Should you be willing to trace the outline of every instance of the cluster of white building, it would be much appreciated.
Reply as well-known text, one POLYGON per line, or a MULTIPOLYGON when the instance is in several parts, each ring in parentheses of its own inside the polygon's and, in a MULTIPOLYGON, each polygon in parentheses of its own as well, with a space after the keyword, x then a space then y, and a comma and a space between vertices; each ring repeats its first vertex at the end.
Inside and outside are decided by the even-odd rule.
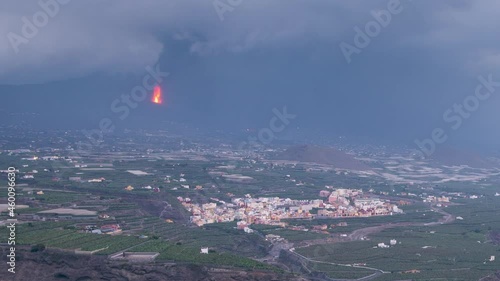
POLYGON ((310 212, 313 208, 319 208, 323 201, 321 200, 301 200, 283 199, 278 197, 244 198, 234 198, 230 204, 220 200, 216 203, 215 202, 203 204, 193 204, 189 198, 183 198, 179 197, 178 199, 187 210, 192 214, 191 218, 191 222, 199 226, 206 224, 225 222, 229 222, 237 220, 243 222, 238 224, 239 228, 244 229, 252 224, 256 224, 285 225, 280 220, 288 218, 308 218, 312 216, 310 212))
POLYGON ((324 208, 318 211, 318 216, 325 217, 359 217, 368 216, 387 215, 391 215, 394 213, 402 213, 402 210, 395 205, 377 198, 363 197, 363 193, 362 190, 352 189, 337 189, 329 193, 330 192, 324 190, 320 192, 320 196, 324 197, 328 197, 328 203, 324 203, 324 208))
POLYGON ((338 189, 330 192, 321 191, 320 196, 324 197, 328 197, 328 200, 319 199, 311 200, 294 200, 289 198, 271 197, 266 197, 252 198, 249 194, 242 198, 235 198, 229 203, 217 199, 210 203, 202 204, 196 204, 192 202, 190 198, 177 198, 188 211, 192 214, 191 218, 191 222, 199 226, 206 224, 225 222, 238 221, 238 228, 246 230, 247 227, 252 224, 261 224, 285 226, 283 219, 323 217, 336 217, 388 215, 403 212, 395 205, 377 198, 361 198, 362 190, 338 189))
POLYGON ((430 203, 449 203, 451 199, 450 197, 444 196, 439 197, 431 195, 430 195, 423 199, 423 202, 430 203))

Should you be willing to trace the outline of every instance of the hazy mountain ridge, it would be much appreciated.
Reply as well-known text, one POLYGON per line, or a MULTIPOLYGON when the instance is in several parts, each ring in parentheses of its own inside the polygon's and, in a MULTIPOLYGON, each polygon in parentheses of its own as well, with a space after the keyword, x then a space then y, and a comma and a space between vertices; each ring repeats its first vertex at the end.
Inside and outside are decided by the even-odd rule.
POLYGON ((354 156, 330 147, 323 147, 311 145, 299 145, 290 147, 283 152, 276 155, 274 159, 281 160, 285 160, 301 162, 307 162, 328 165, 334 166, 336 168, 358 170, 370 170, 369 166, 360 161, 355 159, 354 156))
POLYGON ((449 166, 455 166, 466 165, 475 168, 490 168, 497 167, 498 165, 481 154, 472 151, 468 151, 450 147, 443 147, 438 149, 431 155, 431 159, 436 161, 441 164, 449 166))

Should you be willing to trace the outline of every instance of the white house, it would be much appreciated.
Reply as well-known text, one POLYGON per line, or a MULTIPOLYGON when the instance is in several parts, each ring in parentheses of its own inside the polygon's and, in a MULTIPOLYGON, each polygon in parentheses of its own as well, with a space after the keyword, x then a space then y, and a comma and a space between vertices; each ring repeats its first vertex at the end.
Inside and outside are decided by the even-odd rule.
POLYGON ((384 243, 378 243, 377 247, 378 245, 378 248, 389 248, 389 245, 387 245, 384 243))
POLYGON ((201 248, 201 252, 199 253, 204 254, 208 254, 209 252, 208 253, 209 249, 207 248, 201 248))

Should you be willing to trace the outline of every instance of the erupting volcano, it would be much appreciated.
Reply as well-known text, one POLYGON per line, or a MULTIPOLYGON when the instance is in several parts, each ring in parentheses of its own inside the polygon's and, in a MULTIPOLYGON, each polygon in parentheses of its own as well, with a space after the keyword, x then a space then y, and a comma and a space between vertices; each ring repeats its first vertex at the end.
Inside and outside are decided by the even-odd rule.
POLYGON ((151 101, 154 103, 158 104, 162 104, 163 102, 162 92, 160 86, 158 85, 154 87, 154 90, 153 95, 151 101))

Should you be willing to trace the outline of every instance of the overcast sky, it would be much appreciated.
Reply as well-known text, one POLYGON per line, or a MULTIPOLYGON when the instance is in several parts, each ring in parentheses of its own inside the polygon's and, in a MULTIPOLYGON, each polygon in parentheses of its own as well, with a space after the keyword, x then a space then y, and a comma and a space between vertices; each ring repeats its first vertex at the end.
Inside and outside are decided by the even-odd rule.
POLYGON ((118 126, 151 120, 180 120, 202 126, 225 128, 262 127, 267 125, 274 107, 286 107, 298 116, 290 126, 321 130, 328 133, 391 138, 411 143, 414 138, 428 138, 435 127, 443 127, 453 139, 497 144, 500 139, 500 88, 471 114, 457 130, 450 129, 451 125, 443 120, 443 114, 456 103, 462 103, 467 96, 473 95, 480 75, 492 75, 494 81, 500 81, 500 52, 498 39, 500 2, 492 0, 470 1, 401 0, 399 5, 391 0, 378 1, 290 0, 222 0, 218 1, 172 0, 111 0, 107 1, 87 0, 40 0, 48 7, 46 12, 37 1, 1 1, 0 6, 0 91, 2 98, 0 116, 7 122, 17 122, 12 112, 39 112, 41 121, 51 117, 54 125, 93 127, 103 117, 113 118, 118 126), (170 74, 161 84, 167 96, 167 105, 158 110, 146 102, 133 110, 124 121, 109 109, 112 102, 141 82, 147 66, 157 66, 170 74), (362 30, 378 15, 386 15, 391 9, 397 10, 385 26, 363 47, 355 44, 356 27, 362 30), (341 48, 342 44, 358 48, 347 59, 341 48), (34 30, 26 26, 40 21, 34 30))

